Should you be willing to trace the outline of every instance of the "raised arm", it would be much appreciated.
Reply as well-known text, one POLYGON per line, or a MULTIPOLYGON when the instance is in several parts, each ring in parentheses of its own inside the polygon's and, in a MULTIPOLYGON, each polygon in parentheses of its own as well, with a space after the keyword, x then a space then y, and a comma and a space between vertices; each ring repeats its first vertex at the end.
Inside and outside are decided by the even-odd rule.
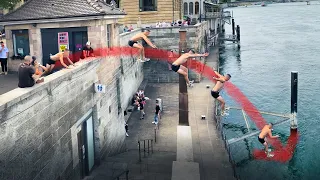
POLYGON ((202 54, 189 54, 189 56, 190 58, 195 57, 205 57, 209 55, 209 53, 206 53, 202 54))
POLYGON ((146 42, 147 44, 153 48, 158 48, 156 46, 152 44, 152 43, 149 39, 148 37, 143 34, 142 33, 142 37, 146 42))
POLYGON ((216 71, 213 72, 220 78, 223 78, 223 76, 216 71))

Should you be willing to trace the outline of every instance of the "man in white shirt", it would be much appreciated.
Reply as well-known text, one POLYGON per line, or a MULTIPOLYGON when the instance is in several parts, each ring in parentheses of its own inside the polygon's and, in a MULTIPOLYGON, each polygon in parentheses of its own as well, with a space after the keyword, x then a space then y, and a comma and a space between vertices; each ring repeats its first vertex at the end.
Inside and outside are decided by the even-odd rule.
POLYGON ((2 70, 2 73, 0 73, 1 74, 5 74, 6 76, 8 71, 7 64, 7 60, 9 51, 7 47, 4 44, 2 40, 0 43, 1 48, 0 46, 0 58, 2 70))

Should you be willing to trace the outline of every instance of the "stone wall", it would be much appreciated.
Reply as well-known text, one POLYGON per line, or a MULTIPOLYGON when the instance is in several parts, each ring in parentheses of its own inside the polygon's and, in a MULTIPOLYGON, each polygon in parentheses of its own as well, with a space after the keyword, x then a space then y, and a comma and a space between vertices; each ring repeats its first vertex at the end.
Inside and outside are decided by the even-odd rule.
POLYGON ((92 111, 92 115, 94 127, 95 157, 95 162, 98 163, 102 157, 123 152, 124 148, 125 131, 124 126, 124 116, 123 112, 126 108, 132 96, 142 82, 143 76, 140 64, 127 57, 122 57, 121 62, 119 57, 99 57, 80 62, 76 68, 71 70, 63 70, 46 77, 44 83, 35 85, 34 87, 22 89, 18 88, 0 96, 0 148, 0 179, 17 179, 21 180, 28 179, 42 180, 71 179, 79 179, 79 159, 77 133, 81 130, 80 121, 84 116, 92 111), (106 93, 95 93, 94 88, 94 82, 106 85, 106 93), (123 66, 124 72, 120 71, 123 66))
MULTIPOLYGON (((150 28, 151 32, 149 36, 150 39, 158 48, 168 50, 168 51, 173 50, 177 53, 179 52, 179 33, 180 27, 168 27, 166 28, 150 28)), ((177 73, 171 72, 167 61, 163 60, 154 60, 144 64, 144 75, 148 82, 166 82, 164 83, 173 82, 178 82, 179 79, 177 73)), ((207 48, 206 39, 205 33, 209 33, 207 22, 203 22, 195 25, 196 26, 186 26, 184 27, 187 32, 187 49, 191 48, 199 52, 205 52, 207 48)), ((190 80, 194 80, 197 82, 201 80, 201 75, 192 71, 189 71, 190 80)), ((205 58, 201 58, 197 60, 199 60, 203 63, 205 63, 205 58)))

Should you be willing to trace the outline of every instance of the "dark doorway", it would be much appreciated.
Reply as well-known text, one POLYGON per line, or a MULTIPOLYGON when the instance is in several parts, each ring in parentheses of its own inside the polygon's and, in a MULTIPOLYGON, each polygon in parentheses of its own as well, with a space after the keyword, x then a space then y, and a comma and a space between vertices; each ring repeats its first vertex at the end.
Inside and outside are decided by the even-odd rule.
POLYGON ((80 60, 80 57, 82 53, 82 48, 85 46, 88 39, 87 36, 87 32, 83 32, 83 31, 81 32, 73 32, 73 36, 72 34, 73 40, 73 47, 70 47, 71 51, 72 49, 73 55, 73 62, 76 62, 80 60))
MULTIPOLYGON (((87 35, 87 27, 79 27, 75 28, 59 28, 45 29, 41 29, 42 48, 43 58, 43 65, 47 65, 45 64, 49 61, 50 55, 51 54, 55 54, 59 52, 58 41, 58 33, 63 32, 67 32, 68 34, 68 40, 69 48, 71 52, 71 56, 69 58, 73 61, 80 60, 76 58, 78 58, 79 50, 79 46, 82 45, 81 49, 85 44, 88 38, 87 35)), ((61 65, 60 62, 56 62, 56 70, 60 67, 61 69, 61 65)), ((69 64, 66 59, 64 61, 67 65, 69 64)))
POLYGON ((79 159, 80 163, 79 165, 81 178, 82 178, 89 175, 92 170, 94 166, 94 140, 93 123, 92 114, 91 114, 84 119, 86 120, 82 122, 81 127, 81 131, 79 131, 77 135, 78 137, 78 143, 79 159))

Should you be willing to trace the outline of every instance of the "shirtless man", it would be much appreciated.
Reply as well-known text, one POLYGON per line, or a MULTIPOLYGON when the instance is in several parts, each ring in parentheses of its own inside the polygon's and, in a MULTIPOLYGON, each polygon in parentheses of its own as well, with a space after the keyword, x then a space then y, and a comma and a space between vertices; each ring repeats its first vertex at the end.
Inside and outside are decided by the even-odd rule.
POLYGON ((144 47, 136 41, 142 40, 143 39, 147 44, 153 48, 157 48, 156 46, 152 44, 152 42, 146 37, 150 34, 150 30, 144 30, 144 32, 139 33, 135 35, 128 41, 128 45, 132 47, 137 48, 139 50, 140 58, 138 58, 138 61, 143 62, 149 61, 151 59, 145 58, 144 47), (142 60, 141 58, 142 56, 142 60))
POLYGON ((65 68, 69 69, 71 68, 64 63, 64 58, 67 58, 68 62, 72 65, 75 66, 73 62, 69 59, 69 55, 70 51, 67 49, 66 49, 62 52, 60 52, 54 55, 51 55, 50 53, 50 57, 49 61, 46 66, 47 70, 44 74, 50 73, 55 66, 56 61, 60 61, 60 62, 65 68))
POLYGON ((223 98, 221 97, 219 93, 222 88, 223 88, 224 84, 224 82, 228 81, 229 79, 230 81, 231 76, 232 75, 228 74, 225 76, 223 76, 216 71, 215 72, 217 76, 218 74, 218 78, 214 77, 212 78, 217 81, 215 85, 211 91, 211 95, 221 103, 221 115, 224 116, 225 114, 225 102, 223 98))
POLYGON ((268 147, 268 143, 265 140, 265 139, 268 134, 269 138, 276 138, 280 137, 278 135, 274 136, 272 136, 272 132, 271 132, 273 125, 272 123, 267 124, 269 125, 265 125, 261 131, 261 132, 258 137, 259 142, 264 145, 265 149, 265 153, 267 154, 267 157, 273 157, 274 155, 269 153, 268 147))
POLYGON ((181 55, 177 60, 172 63, 171 69, 176 72, 184 76, 185 79, 187 84, 190 88, 192 86, 194 81, 189 81, 188 74, 188 70, 185 66, 181 65, 183 64, 189 59, 187 58, 201 57, 205 57, 209 55, 209 53, 201 54, 196 54, 194 50, 189 50, 189 52, 181 55))

